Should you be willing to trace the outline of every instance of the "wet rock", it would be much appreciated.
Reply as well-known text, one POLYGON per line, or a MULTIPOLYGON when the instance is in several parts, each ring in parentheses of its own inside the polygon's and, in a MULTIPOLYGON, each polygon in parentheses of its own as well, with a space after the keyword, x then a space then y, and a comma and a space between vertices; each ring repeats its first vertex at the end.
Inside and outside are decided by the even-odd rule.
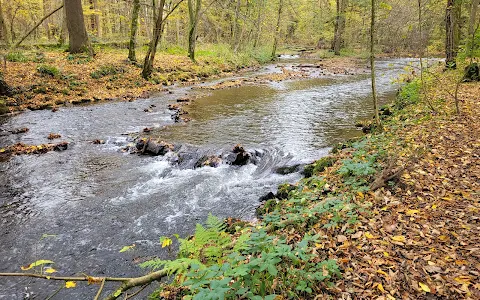
POLYGON ((181 107, 181 105, 179 104, 169 104, 168 107, 169 110, 179 110, 181 107))
POLYGON ((188 103, 193 101, 192 99, 185 97, 177 99, 177 102, 180 103, 188 103))
POLYGON ((11 131, 9 131, 13 134, 18 134, 25 133, 29 131, 29 128, 24 127, 24 128, 15 129, 11 131))
POLYGON ((278 167, 275 171, 276 174, 285 175, 291 174, 297 172, 301 170, 303 166, 302 164, 295 164, 297 165, 278 167))
POLYGON ((50 133, 47 138, 50 140, 61 138, 61 135, 59 134, 54 133, 50 133))
POLYGON ((215 168, 220 166, 222 162, 222 160, 219 156, 213 155, 209 156, 205 156, 198 160, 195 164, 194 168, 198 168, 206 166, 214 167, 215 168))
POLYGON ((273 192, 269 192, 269 193, 259 198, 260 203, 261 202, 265 202, 269 200, 275 199, 276 197, 276 196, 273 192))
POLYGON ((244 148, 244 147, 239 144, 237 144, 233 149, 231 154, 227 155, 226 159, 228 164, 239 166, 247 165, 249 163, 251 156, 244 148))
POLYGON ((62 142, 57 144, 56 144, 53 149, 55 151, 63 151, 68 149, 68 142, 62 142))
POLYGON ((58 110, 58 108, 57 107, 53 107, 51 111, 53 112, 57 112, 58 110))
POLYGON ((152 128, 144 128, 143 131, 144 133, 148 133, 152 131, 152 128))
POLYGON ((153 112, 153 110, 149 108, 147 108, 143 110, 145 111, 143 112, 149 112, 147 113, 152 112, 153 112))
POLYGON ((154 155, 152 156, 164 155, 173 150, 174 146, 171 144, 161 141, 157 142, 150 139, 140 139, 136 144, 136 148, 140 153, 145 154, 154 155))
POLYGON ((98 144, 96 145, 101 144, 105 144, 105 141, 104 140, 96 139, 97 140, 93 140, 92 143, 93 144, 98 144))

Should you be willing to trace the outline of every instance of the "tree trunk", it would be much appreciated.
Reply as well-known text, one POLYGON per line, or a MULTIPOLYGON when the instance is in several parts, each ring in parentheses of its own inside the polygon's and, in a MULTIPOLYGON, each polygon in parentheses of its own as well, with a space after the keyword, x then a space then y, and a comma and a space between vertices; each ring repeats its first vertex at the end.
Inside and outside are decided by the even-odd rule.
POLYGON ((334 35, 333 48, 335 55, 340 55, 340 51, 343 45, 343 35, 345 30, 346 22, 346 18, 345 13, 346 15, 347 0, 337 0, 336 3, 337 8, 337 12, 335 24, 335 30, 334 35))
POLYGON ((237 39, 238 39, 239 21, 240 10, 241 4, 241 0, 237 0, 235 8, 235 13, 233 25, 232 38, 231 44, 233 49, 236 49, 236 46, 238 42, 237 39))
POLYGON ((474 33, 475 29, 476 17, 478 8, 480 1, 480 0, 472 0, 470 15, 469 25, 468 32, 469 37, 471 37, 474 33))
POLYGON ((278 41, 278 36, 280 32, 281 17, 283 9, 283 0, 280 0, 279 3, 278 11, 277 22, 274 35, 274 39, 272 52, 271 56, 273 60, 274 59, 276 58, 276 53, 278 41))
MULTIPOLYGON (((45 32, 46 32, 47 38, 50 42, 51 38, 51 34, 49 21, 50 20, 46 19, 43 24, 45 32)), ((48 2, 50 2, 47 0, 43 0, 43 9, 44 15, 47 15, 49 13, 49 9, 50 7, 48 2)))
POLYGON ((5 21, 3 13, 3 8, 2 1, 0 0, 0 40, 2 40, 5 44, 5 46, 9 47, 9 41, 8 30, 5 21))
POLYGON ((455 43, 455 18, 453 10, 455 2, 455 0, 448 0, 447 2, 445 22, 446 24, 446 45, 445 43, 446 51, 446 65, 447 69, 456 69, 456 61, 457 51, 455 43))
POLYGON ((154 28, 153 33, 153 37, 146 55, 145 57, 143 70, 142 73, 143 78, 147 79, 150 78, 151 74, 153 70, 153 64, 155 57, 158 45, 162 32, 162 24, 164 19, 163 16, 164 10, 165 0, 160 0, 157 17, 154 28))
POLYGON ((373 107, 374 109, 376 125, 379 127, 381 126, 379 115, 378 105, 376 89, 376 83, 375 60, 375 46, 374 48, 375 40, 375 20, 376 14, 375 10, 376 0, 371 0, 371 15, 370 38, 370 59, 371 73, 372 91, 373 107))
MULTIPOLYGON (((61 24, 61 28, 58 43, 59 45, 63 45, 66 43, 68 36, 67 34, 68 32, 66 17, 66 11, 64 7, 63 11, 61 24)), ((65 0, 63 0, 62 3, 65 3, 65 0)))
POLYGON ((197 27, 199 19, 200 9, 201 11, 201 0, 196 0, 195 7, 193 3, 194 0, 188 0, 189 23, 188 55, 191 60, 195 62, 196 35, 197 27))
POLYGON ((129 49, 128 59, 132 62, 136 62, 137 61, 136 56, 136 40, 138 25, 138 18, 140 7, 140 0, 134 0, 133 5, 131 24, 130 36, 129 49))
POLYGON ((89 41, 87 33, 85 26, 82 4, 81 0, 65 0, 65 8, 67 21, 67 25, 69 36, 69 53, 77 53, 86 52, 93 56, 93 50, 89 41))

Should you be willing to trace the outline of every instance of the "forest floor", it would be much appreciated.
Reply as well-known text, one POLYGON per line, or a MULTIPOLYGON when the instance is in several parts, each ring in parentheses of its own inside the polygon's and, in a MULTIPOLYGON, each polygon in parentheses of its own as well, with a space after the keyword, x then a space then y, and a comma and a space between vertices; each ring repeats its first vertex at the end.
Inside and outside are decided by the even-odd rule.
MULTIPOLYGON (((197 63, 191 62, 185 53, 167 52, 158 52, 155 62, 155 72, 150 80, 144 80, 141 76, 141 69, 140 64, 132 64, 126 59, 128 54, 127 50, 105 48, 98 50, 96 56, 92 58, 85 55, 72 55, 59 49, 53 50, 13 52, 7 55, 2 69, 4 79, 10 86, 15 88, 15 94, 2 100, 5 112, 13 112, 26 110, 51 109, 55 107, 115 100, 133 101, 138 98, 146 98, 156 92, 167 91, 168 86, 177 83, 192 85, 199 83, 207 78, 216 78, 232 76, 259 66, 270 61, 265 53, 235 54, 226 49, 200 50, 197 56, 197 63)), ((333 73, 343 72, 345 68, 353 68, 365 62, 349 57, 325 59, 321 67, 333 73)), ((140 63, 144 53, 140 49, 137 54, 140 63)), ((289 76, 277 77, 273 76, 270 80, 281 80, 289 76)))
MULTIPOLYGON (((460 87, 458 96, 460 100, 461 114, 457 116, 452 96, 457 80, 454 74, 439 74, 426 90, 427 99, 421 100, 418 80, 408 84, 400 94, 391 116, 384 117, 383 131, 377 131, 355 142, 343 145, 331 158, 335 163, 330 167, 324 168, 325 158, 315 164, 325 170, 312 175, 327 181, 329 191, 347 198, 351 195, 351 205, 358 205, 358 218, 354 226, 345 221, 326 230, 322 223, 328 224, 335 213, 325 217, 312 228, 323 240, 316 245, 328 259, 336 259, 342 271, 342 277, 337 280, 335 286, 328 288, 323 300, 334 294, 334 298, 350 299, 354 298, 383 299, 429 299, 443 297, 450 299, 480 299, 480 289, 480 83, 464 83, 460 87), (430 101, 435 109, 433 113, 425 101, 430 101), (370 172, 369 167, 377 168, 377 172, 370 172), (362 183, 369 183, 369 189, 362 183)), ((306 185, 305 195, 313 196, 316 201, 327 201, 325 184, 321 189, 305 180, 298 185, 306 185)), ((290 208, 288 199, 284 204, 275 209, 287 214, 290 208)))

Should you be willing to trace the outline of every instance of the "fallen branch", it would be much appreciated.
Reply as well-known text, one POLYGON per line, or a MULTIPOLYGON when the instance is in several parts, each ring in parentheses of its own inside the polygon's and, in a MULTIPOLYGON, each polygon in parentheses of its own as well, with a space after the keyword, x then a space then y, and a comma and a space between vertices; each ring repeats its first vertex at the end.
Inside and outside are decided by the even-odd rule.
POLYGON ((374 181, 370 186, 370 190, 373 191, 385 186, 387 182, 388 182, 394 179, 399 176, 404 172, 406 168, 405 167, 401 167, 398 169, 394 169, 395 165, 395 164, 392 159, 383 170, 381 173, 374 181))
POLYGON ((0 273, 0 277, 30 277, 50 280, 73 281, 89 281, 100 282, 103 280, 108 281, 125 282, 136 278, 126 278, 104 277, 98 277, 84 276, 80 277, 58 276, 53 276, 31 273, 0 273))
POLYGON ((62 5, 57 8, 48 14, 43 17, 39 22, 35 24, 33 28, 27 33, 15 44, 14 48, 17 48, 32 32, 42 24, 45 20, 58 11, 64 7, 63 3, 62 5))
POLYGON ((130 279, 124 282, 118 289, 108 296, 105 300, 114 300, 121 296, 123 293, 130 289, 138 286, 142 286, 148 284, 152 283, 151 282, 159 280, 168 275, 168 270, 161 270, 141 277, 133 278, 130 279))
POLYGON ((115 282, 122 282, 124 283, 104 300, 114 300, 121 296, 125 292, 132 288, 139 286, 143 289, 148 285, 154 281, 157 281, 168 275, 168 270, 161 270, 149 274, 144 276, 132 278, 102 277, 94 277, 86 275, 82 277, 60 276, 53 276, 31 273, 0 273, 0 277, 30 277, 44 279, 49 280, 72 281, 87 281, 90 283, 100 283, 101 285, 95 299, 98 299, 103 289, 103 287, 106 281, 115 282))

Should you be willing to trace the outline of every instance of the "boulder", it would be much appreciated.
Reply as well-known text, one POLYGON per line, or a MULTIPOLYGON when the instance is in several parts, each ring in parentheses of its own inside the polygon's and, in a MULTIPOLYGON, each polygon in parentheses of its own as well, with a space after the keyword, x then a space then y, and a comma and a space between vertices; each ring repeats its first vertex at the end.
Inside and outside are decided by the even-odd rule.
POLYGON ((165 155, 166 154, 174 149, 174 145, 161 141, 157 142, 150 139, 141 139, 136 143, 136 147, 139 152, 143 154, 149 154, 155 156, 161 155, 165 155))
POLYGON ((240 166, 247 165, 250 161, 251 155, 244 148, 244 147, 239 144, 238 144, 233 148, 232 153, 227 156, 227 162, 232 165, 240 166))
POLYGON ((480 81, 480 68, 478 64, 479 63, 472 63, 465 68, 464 77, 463 81, 466 82, 480 81))

